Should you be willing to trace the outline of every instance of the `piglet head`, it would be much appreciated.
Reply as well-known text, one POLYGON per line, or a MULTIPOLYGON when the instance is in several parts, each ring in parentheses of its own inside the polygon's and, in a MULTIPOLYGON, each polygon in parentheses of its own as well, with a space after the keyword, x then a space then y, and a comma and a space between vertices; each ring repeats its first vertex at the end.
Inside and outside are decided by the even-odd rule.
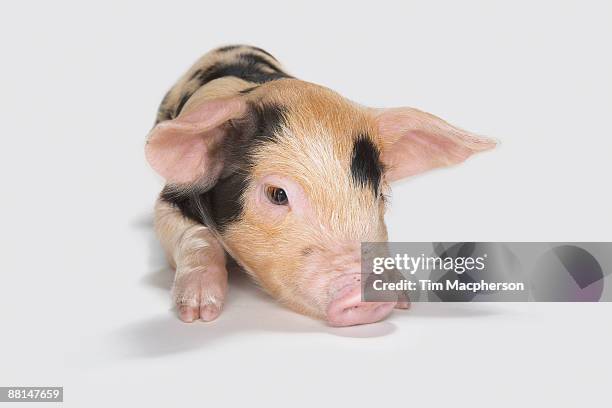
POLYGON ((459 129, 432 115, 411 108, 371 109, 354 104, 328 89, 294 79, 283 79, 262 85, 252 91, 228 98, 207 100, 182 113, 178 118, 158 124, 149 135, 146 151, 149 162, 168 182, 164 193, 191 215, 214 230, 227 251, 270 294, 293 309, 326 320, 330 325, 343 326, 375 322, 384 318, 396 306, 395 302, 364 303, 361 298, 360 242, 387 241, 387 233, 384 218, 389 183, 435 168, 460 163, 473 154, 494 147, 494 142, 459 129))

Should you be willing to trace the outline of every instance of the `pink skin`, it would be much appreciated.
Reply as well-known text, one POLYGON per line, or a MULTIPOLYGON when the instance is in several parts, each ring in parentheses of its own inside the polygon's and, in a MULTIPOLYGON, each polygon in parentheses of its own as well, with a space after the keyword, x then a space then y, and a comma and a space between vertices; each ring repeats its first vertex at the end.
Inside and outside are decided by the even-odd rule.
POLYGON ((326 317, 329 324, 338 327, 372 323, 382 320, 391 313, 397 302, 363 302, 361 299, 361 273, 353 273, 340 276, 333 281, 331 285, 337 288, 331 292, 331 300, 328 305, 326 311, 326 317))
POLYGON ((288 216, 296 217, 306 237, 313 242, 312 247, 317 248, 308 257, 293 284, 291 298, 304 305, 314 306, 320 315, 324 316, 328 323, 333 326, 347 326, 377 322, 389 315, 394 307, 407 308, 408 302, 362 302, 361 295, 360 241, 338 242, 330 231, 316 217, 310 201, 303 189, 295 182, 287 177, 276 175, 267 175, 258 182, 252 197, 252 202, 256 209, 262 223, 268 225, 282 225, 288 216), (289 205, 281 206, 270 203, 265 193, 267 186, 274 186, 284 189, 288 197, 289 205))
POLYGON ((148 161, 152 167, 169 182, 176 183, 190 183, 204 175, 211 178, 216 178, 222 169, 222 162, 218 160, 213 160, 210 151, 215 149, 226 133, 218 127, 228 120, 241 114, 245 108, 244 100, 236 99, 222 99, 208 102, 191 111, 184 111, 177 119, 160 122, 150 133, 144 150, 148 161))
POLYGON ((194 269, 193 271, 186 273, 179 272, 173 286, 173 294, 177 304, 179 318, 183 321, 189 323, 199 319, 206 322, 214 320, 220 315, 227 290, 227 271, 224 265, 220 264, 209 263, 205 269, 194 269))

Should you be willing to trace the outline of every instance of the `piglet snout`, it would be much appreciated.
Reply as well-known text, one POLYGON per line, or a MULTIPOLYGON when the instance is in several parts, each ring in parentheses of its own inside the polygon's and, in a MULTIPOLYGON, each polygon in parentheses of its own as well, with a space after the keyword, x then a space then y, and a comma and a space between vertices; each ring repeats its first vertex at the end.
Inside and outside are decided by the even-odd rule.
POLYGON ((361 298, 361 286, 359 280, 356 283, 348 285, 338 290, 332 295, 332 299, 327 308, 326 315, 327 321, 329 325, 338 327, 372 323, 382 320, 391 313, 397 302, 363 302, 361 298))

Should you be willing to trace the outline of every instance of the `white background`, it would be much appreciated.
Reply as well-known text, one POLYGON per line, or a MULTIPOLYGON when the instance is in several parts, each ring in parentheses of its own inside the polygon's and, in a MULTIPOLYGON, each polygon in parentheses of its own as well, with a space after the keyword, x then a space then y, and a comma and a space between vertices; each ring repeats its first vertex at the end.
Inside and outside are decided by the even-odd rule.
POLYGON ((328 86, 358 102, 374 106, 414 106, 436 114, 461 127, 502 140, 501 147, 452 169, 436 171, 396 185, 387 220, 392 241, 611 241, 610 178, 612 167, 612 10, 608 1, 434 1, 386 2, 370 2, 188 2, 15 2, 0 9, 1 173, 0 385, 64 385, 66 406, 298 406, 518 406, 601 406, 609 403, 612 329, 610 304, 538 304, 418 305, 375 325, 335 330, 284 309, 243 279, 234 277, 225 312, 215 323, 182 324, 174 317, 168 292, 171 278, 152 232, 150 211, 162 183, 144 163, 143 143, 164 93, 198 56, 216 46, 244 41, 272 52, 294 76, 328 86))

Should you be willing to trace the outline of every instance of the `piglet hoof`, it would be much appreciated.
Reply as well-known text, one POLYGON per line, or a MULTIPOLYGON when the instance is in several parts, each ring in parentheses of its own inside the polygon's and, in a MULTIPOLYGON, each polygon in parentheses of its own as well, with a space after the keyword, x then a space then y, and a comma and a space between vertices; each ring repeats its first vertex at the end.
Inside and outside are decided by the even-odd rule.
POLYGON ((177 270, 172 295, 177 308, 179 318, 184 322, 189 323, 199 320, 208 322, 216 319, 221 313, 227 289, 227 273, 224 268, 222 270, 210 268, 200 268, 186 272, 181 269, 177 270))

